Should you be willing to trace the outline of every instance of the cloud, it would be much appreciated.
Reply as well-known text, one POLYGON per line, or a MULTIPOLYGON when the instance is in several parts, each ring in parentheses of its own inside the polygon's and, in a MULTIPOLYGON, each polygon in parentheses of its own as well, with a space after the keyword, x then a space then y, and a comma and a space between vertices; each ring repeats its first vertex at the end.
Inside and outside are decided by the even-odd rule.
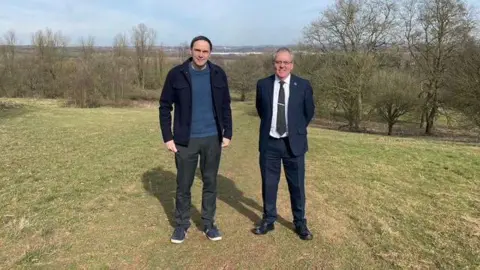
POLYGON ((60 31, 71 39, 72 44, 78 43, 80 37, 85 37, 91 35, 95 37, 98 45, 110 45, 115 35, 119 33, 128 33, 136 24, 143 23, 157 31, 157 43, 162 43, 168 45, 175 45, 185 41, 189 42, 193 36, 200 34, 208 35, 216 44, 233 45, 281 44, 296 43, 301 37, 301 29, 317 16, 324 4, 316 4, 308 0, 297 0, 295 6, 284 0, 273 1, 269 0, 260 1, 222 0, 205 0, 201 2, 192 0, 172 1, 137 0, 137 2, 122 0, 113 1, 101 0, 96 1, 92 0, 75 1, 71 0, 25 0, 23 1, 7 1, 3 3, 0 12, 0 29, 14 29, 22 44, 29 44, 32 34, 38 30, 49 28, 55 31, 60 31))
POLYGON ((17 4, 8 4, 3 6, 0 18, 0 29, 14 29, 22 43, 26 44, 30 42, 30 36, 38 30, 44 29, 48 27, 54 31, 60 31, 65 35, 70 37, 73 43, 77 42, 81 36, 94 35, 98 41, 104 44, 110 44, 116 34, 126 32, 139 23, 143 22, 147 24, 152 24, 160 26, 159 31, 166 27, 172 29, 170 22, 157 19, 143 18, 134 13, 130 13, 125 10, 107 7, 92 3, 93 1, 76 2, 70 1, 49 1, 32 0, 17 4))

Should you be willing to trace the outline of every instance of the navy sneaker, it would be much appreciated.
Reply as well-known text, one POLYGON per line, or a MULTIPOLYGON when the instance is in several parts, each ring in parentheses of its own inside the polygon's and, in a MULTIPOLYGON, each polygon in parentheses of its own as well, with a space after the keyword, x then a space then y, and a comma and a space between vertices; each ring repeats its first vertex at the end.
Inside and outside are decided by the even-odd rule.
POLYGON ((302 240, 311 240, 313 239, 313 235, 309 230, 306 224, 302 224, 298 226, 296 226, 295 231, 302 240))
POLYGON ((204 234, 205 234, 207 238, 213 241, 218 241, 222 239, 221 233, 220 232, 216 226, 211 226, 213 227, 207 228, 204 230, 204 234))
POLYGON ((184 228, 178 227, 177 226, 174 231, 171 238, 171 242, 174 243, 178 244, 182 243, 185 239, 187 232, 184 228))

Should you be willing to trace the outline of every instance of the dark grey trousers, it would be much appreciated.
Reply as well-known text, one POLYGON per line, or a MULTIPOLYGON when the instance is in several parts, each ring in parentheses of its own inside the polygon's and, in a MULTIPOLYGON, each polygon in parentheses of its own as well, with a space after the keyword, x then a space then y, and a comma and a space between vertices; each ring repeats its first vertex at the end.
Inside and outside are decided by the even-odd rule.
POLYGON ((191 204, 191 189, 195 175, 199 157, 200 157, 200 169, 203 183, 202 196, 202 220, 205 228, 210 228, 214 223, 214 218, 216 210, 217 182, 217 177, 221 154, 221 145, 217 135, 203 138, 191 138, 188 147, 176 145, 178 151, 175 155, 175 159, 177 171, 177 180, 175 219, 178 227, 182 227, 187 230, 191 225, 190 220, 191 214, 190 210, 191 204))

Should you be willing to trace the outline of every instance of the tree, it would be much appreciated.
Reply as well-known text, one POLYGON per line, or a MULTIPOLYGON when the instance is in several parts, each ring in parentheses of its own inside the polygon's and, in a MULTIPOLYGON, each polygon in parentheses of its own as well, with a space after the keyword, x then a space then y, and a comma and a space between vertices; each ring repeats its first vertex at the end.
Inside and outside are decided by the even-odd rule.
POLYGON ((182 42, 177 48, 178 57, 180 61, 185 61, 185 60, 190 54, 190 48, 188 42, 182 42))
POLYGON ((59 79, 63 78, 58 74, 62 72, 62 67, 63 61, 66 55, 66 48, 68 41, 66 37, 60 32, 54 32, 50 29, 47 28, 45 31, 41 30, 37 31, 32 37, 32 44, 34 48, 35 57, 31 67, 30 66, 27 82, 30 89, 34 95, 38 95, 50 98, 54 98, 62 96, 65 82, 59 79))
POLYGON ((14 61, 15 61, 16 51, 16 47, 18 44, 18 40, 17 40, 15 31, 11 30, 5 33, 3 38, 4 42, 3 46, 2 47, 2 53, 5 58, 7 66, 8 65, 13 65, 14 61))
POLYGON ((128 49, 129 44, 126 35, 118 33, 114 38, 113 49, 113 58, 111 62, 110 76, 109 81, 111 82, 109 87, 110 91, 110 99, 117 101, 121 99, 125 98, 125 94, 130 90, 131 86, 131 80, 130 78, 134 77, 139 78, 134 74, 138 72, 137 68, 131 69, 133 59, 130 56, 128 49))
POLYGON ((388 125, 388 135, 392 135, 394 125, 398 122, 400 117, 411 111, 417 104, 417 96, 419 85, 413 76, 404 72, 397 70, 382 70, 373 76, 372 86, 376 91, 373 100, 373 105, 376 112, 388 125))
POLYGON ((461 112, 477 126, 480 128, 480 44, 476 41, 470 40, 472 41, 467 42, 463 50, 459 56, 454 59, 449 70, 446 82, 448 92, 447 90, 446 98, 451 106, 461 112))
POLYGON ((356 53, 361 52, 369 54, 377 51, 394 42, 394 36, 392 31, 395 27, 395 14, 396 8, 395 1, 391 0, 336 0, 335 5, 328 8, 323 12, 318 20, 312 22, 308 27, 304 29, 304 36, 308 45, 323 52, 340 51, 347 53, 356 53))
POLYGON ((95 75, 93 54, 95 53, 95 41, 94 37, 90 36, 86 39, 82 37, 80 40, 81 50, 81 55, 79 59, 79 66, 76 71, 75 82, 76 82, 72 87, 73 93, 74 94, 70 97, 77 107, 90 107, 96 105, 99 99, 99 95, 97 95, 96 78, 98 78, 100 74, 95 75))
POLYGON ((0 81, 2 81, 0 88, 3 89, 1 95, 6 96, 18 96, 17 75, 17 71, 15 59, 16 55, 16 47, 18 42, 14 31, 10 30, 4 34, 3 43, 1 38, 0 41, 0 58, 3 62, 0 66, 0 81))
POLYGON ((82 53, 81 58, 84 60, 90 60, 95 52, 95 38, 92 36, 88 36, 86 39, 82 37, 80 40, 80 42, 82 53))
POLYGON ((143 90, 145 87, 145 75, 148 57, 149 57, 152 51, 155 44, 156 34, 155 30, 151 28, 147 28, 145 24, 141 23, 132 29, 132 42, 135 46, 136 58, 137 78, 137 82, 143 90))
POLYGON ((370 86, 371 78, 377 66, 376 60, 373 56, 365 54, 335 54, 327 62, 327 68, 325 73, 324 84, 331 90, 328 90, 334 98, 337 103, 343 110, 345 119, 348 121, 348 126, 350 130, 356 131, 360 130, 360 124, 364 109, 364 98, 370 96, 369 92, 372 90, 370 86))
POLYGON ((424 98, 423 113, 426 123, 425 134, 433 134, 434 124, 436 119, 441 105, 443 101, 441 94, 445 87, 445 82, 447 67, 448 63, 455 57, 462 43, 466 41, 473 27, 473 23, 463 1, 459 0, 409 0, 405 2, 403 10, 403 19, 405 27, 405 36, 411 56, 415 61, 416 68, 422 73, 424 79, 421 95, 424 98))
POLYGON ((256 80, 253 78, 261 78, 264 74, 262 67, 262 59, 256 56, 252 55, 250 56, 246 56, 236 60, 228 66, 228 70, 230 81, 229 85, 234 91, 239 92, 241 96, 240 99, 241 101, 245 101, 250 93, 254 92, 256 88, 256 80))
POLYGON ((128 43, 127 37, 123 34, 118 34, 114 37, 113 46, 114 56, 117 57, 127 57, 128 43))
MULTIPOLYGON (((304 31, 304 37, 306 44, 317 52, 341 54, 341 65, 345 70, 348 80, 338 76, 333 76, 340 81, 333 81, 329 87, 335 92, 343 105, 345 117, 349 122, 349 129, 358 130, 362 119, 364 95, 367 90, 367 83, 373 67, 364 65, 376 64, 378 62, 369 60, 379 50, 394 42, 395 15, 396 7, 393 0, 337 0, 334 6, 327 8, 321 15, 319 19, 311 23, 304 31), (350 62, 354 66, 343 65, 350 62), (366 73, 355 73, 357 72, 368 72, 366 73)), ((335 69, 336 73, 344 71, 335 69)))
POLYGON ((154 50, 153 55, 154 53, 153 59, 154 61, 152 70, 151 75, 151 88, 154 89, 160 89, 163 85, 166 75, 167 71, 166 70, 166 56, 163 50, 164 49, 156 49, 158 50, 154 50))
POLYGON ((330 114, 335 116, 339 106, 339 102, 336 97, 334 91, 331 91, 330 82, 326 78, 330 75, 327 75, 327 71, 330 67, 327 62, 332 55, 313 53, 309 52, 300 52, 295 54, 294 68, 294 72, 303 77, 309 80, 314 90, 314 95, 315 103, 317 106, 316 115, 323 116, 327 116, 330 114))

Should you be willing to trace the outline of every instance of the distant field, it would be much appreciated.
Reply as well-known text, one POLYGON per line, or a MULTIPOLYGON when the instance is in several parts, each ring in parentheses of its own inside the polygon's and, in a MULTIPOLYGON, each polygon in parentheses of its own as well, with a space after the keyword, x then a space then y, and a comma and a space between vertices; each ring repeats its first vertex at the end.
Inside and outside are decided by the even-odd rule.
POLYGON ((315 240, 307 242, 301 241, 292 230, 288 189, 283 177, 280 186, 278 204, 280 219, 275 231, 261 237, 253 235, 250 231, 261 216, 261 189, 257 147, 258 119, 251 114, 252 103, 234 103, 234 136, 231 147, 224 151, 220 170, 217 221, 225 239, 217 243, 208 241, 200 232, 201 182, 198 178, 193 187, 193 225, 186 241, 179 246, 168 242, 172 231, 175 187, 174 157, 164 149, 159 131, 157 108, 110 108, 82 109, 62 107, 60 102, 48 100, 8 100, 10 105, 0 107, 0 268, 91 269, 105 268, 128 269, 158 268, 201 269, 299 269, 309 268, 368 269, 412 268, 421 269, 480 269, 480 148, 478 144, 465 144, 433 140, 348 133, 316 128, 309 128, 310 150, 307 156, 307 218, 315 240))

